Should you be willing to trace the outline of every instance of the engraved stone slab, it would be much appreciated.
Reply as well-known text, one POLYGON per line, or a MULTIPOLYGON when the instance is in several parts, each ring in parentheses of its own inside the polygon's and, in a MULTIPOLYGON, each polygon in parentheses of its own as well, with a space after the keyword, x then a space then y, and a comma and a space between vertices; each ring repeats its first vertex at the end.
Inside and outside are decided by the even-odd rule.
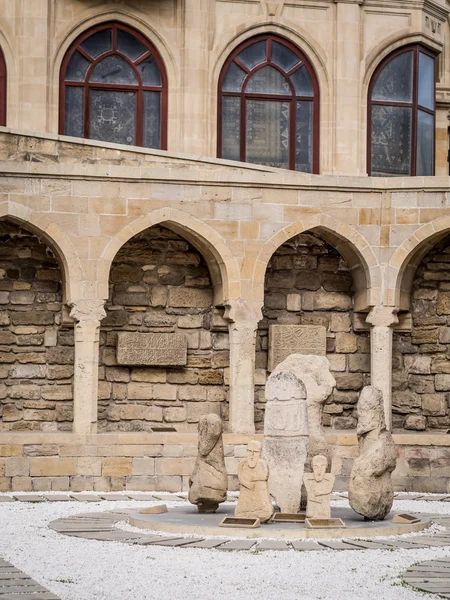
POLYGON ((296 325, 271 325, 269 329, 269 351, 268 370, 273 371, 276 366, 292 354, 317 355, 324 356, 326 353, 326 330, 324 326, 296 325))
POLYGON ((323 529, 336 528, 345 528, 346 526, 344 522, 340 518, 322 519, 306 518, 305 522, 307 528, 323 529))
POLYGON ((187 361, 187 342, 186 338, 183 334, 175 333, 150 333, 128 332, 118 333, 117 352, 117 361, 119 365, 169 366, 185 366, 187 361))

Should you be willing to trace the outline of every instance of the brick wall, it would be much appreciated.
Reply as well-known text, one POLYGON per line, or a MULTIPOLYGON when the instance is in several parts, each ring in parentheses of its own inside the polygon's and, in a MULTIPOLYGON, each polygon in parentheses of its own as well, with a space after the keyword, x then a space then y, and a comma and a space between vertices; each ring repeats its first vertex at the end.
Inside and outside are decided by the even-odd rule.
POLYGON ((15 225, 1 220, 0 225, 0 431, 18 431, 22 430, 41 431, 71 431, 73 416, 72 388, 73 368, 73 325, 65 329, 61 327, 62 277, 58 262, 50 249, 34 235, 15 225))
POLYGON ((393 421, 394 427, 412 430, 430 430, 441 429, 446 430, 450 428, 450 249, 450 236, 446 236, 422 261, 416 272, 412 290, 411 309, 413 324, 411 333, 403 334, 394 334, 393 413, 393 421))
POLYGON ((228 328, 219 310, 213 308, 213 292, 208 268, 200 253, 184 239, 168 229, 158 226, 149 229, 130 240, 117 254, 110 273, 110 295, 106 306, 107 316, 102 322, 99 379, 99 431, 148 431, 154 426, 169 424, 179 431, 196 431, 199 416, 214 411, 227 419, 226 387, 224 378, 229 362, 228 328), (117 365, 116 358, 117 335, 118 331, 161 332, 180 332, 186 336, 188 348, 187 366, 182 368, 125 367, 117 365))
POLYGON ((267 374, 268 329, 271 324, 324 325, 327 331, 327 354, 336 383, 336 389, 325 405, 324 414, 324 425, 339 429, 348 429, 356 427, 356 405, 360 389, 369 383, 370 361, 370 340, 368 332, 354 332, 352 318, 352 277, 345 260, 337 251, 319 237, 312 234, 301 234, 282 245, 273 255, 267 269, 265 283, 264 319, 259 324, 256 353, 256 425, 258 429, 263 429, 264 397, 264 385, 267 374))

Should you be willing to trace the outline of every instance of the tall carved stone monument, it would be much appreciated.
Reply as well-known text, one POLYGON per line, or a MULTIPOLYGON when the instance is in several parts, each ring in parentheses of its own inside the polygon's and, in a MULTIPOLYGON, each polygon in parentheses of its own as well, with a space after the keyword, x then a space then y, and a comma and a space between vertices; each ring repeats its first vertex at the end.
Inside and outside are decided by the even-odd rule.
POLYGON ((261 443, 253 440, 247 445, 247 458, 239 463, 238 470, 238 475, 240 486, 240 492, 235 512, 235 517, 258 519, 262 522, 269 520, 273 513, 273 507, 271 501, 268 487, 269 469, 265 461, 261 459, 261 443))
POLYGON ((307 454, 308 438, 308 429, 306 391, 305 386, 297 374, 297 364, 290 357, 281 363, 268 379, 265 390, 266 404, 264 427, 264 457, 270 469, 269 486, 270 493, 275 499, 281 511, 287 513, 297 513, 300 509, 301 494, 304 466, 307 454))
POLYGON ((208 414, 200 418, 198 429, 198 454, 193 473, 189 481, 189 492, 188 499, 192 504, 196 504, 199 512, 206 513, 211 513, 216 511, 220 503, 226 501, 227 491, 227 474, 224 459, 224 452, 222 436, 222 422, 219 416, 215 414, 208 414))
POLYGON ((359 456, 355 459, 351 473, 349 487, 349 504, 358 513, 371 520, 381 520, 385 518, 392 508, 394 493, 391 477, 392 471, 396 468, 397 451, 391 435, 386 429, 383 402, 383 394, 379 389, 367 385, 362 391, 359 398, 357 408, 358 416, 357 433, 359 445, 359 456))

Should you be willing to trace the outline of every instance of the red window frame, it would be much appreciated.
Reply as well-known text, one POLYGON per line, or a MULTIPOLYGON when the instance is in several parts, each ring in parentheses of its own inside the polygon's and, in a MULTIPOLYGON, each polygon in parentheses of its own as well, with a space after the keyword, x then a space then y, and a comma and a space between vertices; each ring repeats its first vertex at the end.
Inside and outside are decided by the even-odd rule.
POLYGON ((84 137, 89 139, 90 135, 89 129, 90 115, 89 90, 98 89, 124 91, 137 91, 136 128, 136 146, 142 146, 143 122, 142 108, 144 91, 156 91, 161 93, 160 149, 167 150, 167 121, 168 89, 167 76, 163 61, 154 45, 142 34, 133 28, 119 22, 107 22, 89 29, 82 33, 71 45, 67 51, 61 65, 60 74, 59 119, 59 133, 64 135, 65 117, 65 93, 66 87, 72 86, 84 88, 84 121, 83 125, 84 137), (117 55, 124 59, 131 67, 135 73, 138 81, 138 85, 129 85, 89 82, 89 77, 93 69, 101 60, 110 55, 117 55), (104 53, 93 60, 81 47, 82 43, 93 34, 106 29, 112 29, 112 50, 104 53), (147 47, 147 52, 133 62, 122 53, 117 50, 117 32, 119 28, 135 37, 147 47), (151 55, 155 58, 161 77, 162 86, 144 86, 139 72, 136 66, 151 55), (65 80, 67 67, 72 56, 76 50, 91 63, 87 70, 85 80, 78 82, 65 80))
POLYGON ((0 47, 0 126, 6 126, 6 115, 7 93, 7 73, 6 64, 3 52, 0 47))
POLYGON ((290 102, 289 123, 289 170, 295 170, 295 105, 296 101, 310 101, 313 105, 313 133, 312 137, 313 149, 312 174, 319 174, 320 142, 320 90, 316 74, 306 56, 293 44, 284 38, 273 34, 262 34, 251 38, 237 46, 223 65, 218 82, 218 106, 217 157, 222 158, 222 97, 240 97, 240 161, 245 162, 246 148, 246 99, 290 102), (291 95, 248 93, 244 91, 248 81, 255 72, 268 65, 274 68, 287 77, 291 90, 291 95), (286 73, 277 65, 271 62, 271 41, 281 43, 298 56, 301 62, 286 73), (244 65, 236 57, 241 51, 255 43, 267 40, 267 46, 266 61, 257 65, 251 70, 244 65), (305 66, 311 78, 313 89, 313 96, 297 96, 289 76, 302 67, 305 66), (234 92, 222 91, 223 83, 229 67, 234 62, 248 74, 242 82, 241 92, 234 92))
POLYGON ((370 83, 368 93, 367 129, 368 133, 367 140, 367 172, 370 177, 372 173, 372 107, 377 105, 405 107, 412 108, 411 135, 410 171, 408 176, 415 176, 417 164, 417 135, 418 111, 420 110, 433 116, 433 124, 434 138, 432 162, 432 173, 433 177, 435 173, 436 115, 436 81, 434 89, 434 111, 419 104, 418 99, 419 85, 418 81, 419 75, 419 54, 420 52, 429 56, 435 60, 437 55, 420 44, 412 44, 402 47, 394 51, 384 58, 373 73, 370 83), (402 54, 413 51, 412 102, 401 102, 372 100, 373 89, 383 68, 393 59, 402 54))

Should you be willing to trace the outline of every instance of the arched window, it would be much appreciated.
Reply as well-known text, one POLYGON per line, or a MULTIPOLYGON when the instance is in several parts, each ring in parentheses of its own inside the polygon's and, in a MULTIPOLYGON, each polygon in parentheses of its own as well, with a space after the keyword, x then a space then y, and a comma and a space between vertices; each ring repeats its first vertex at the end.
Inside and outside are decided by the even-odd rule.
POLYGON ((128 26, 117 23, 108 23, 92 28, 78 37, 67 52, 61 67, 60 94, 60 133, 73 136, 116 143, 142 146, 152 148, 167 149, 167 79, 163 64, 155 48, 143 35, 128 26))
POLYGON ((6 65, 3 53, 0 47, 0 126, 6 126, 6 86, 7 88, 6 79, 6 65))
POLYGON ((273 35, 262 35, 247 41, 236 48, 223 67, 219 80, 218 135, 218 157, 307 172, 317 173, 319 168, 319 90, 314 71, 302 53, 292 43, 273 35))
POLYGON ((369 89, 368 116, 368 174, 375 176, 395 176, 434 175, 435 135, 435 55, 420 46, 416 45, 403 48, 393 53, 383 60, 373 75, 369 89))

